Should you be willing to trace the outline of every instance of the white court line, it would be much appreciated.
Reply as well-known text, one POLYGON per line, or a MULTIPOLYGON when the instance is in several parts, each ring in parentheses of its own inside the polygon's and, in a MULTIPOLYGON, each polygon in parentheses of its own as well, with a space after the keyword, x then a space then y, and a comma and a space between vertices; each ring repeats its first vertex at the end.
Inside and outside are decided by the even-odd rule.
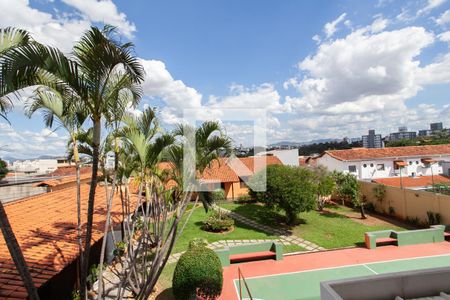
POLYGON ((363 266, 369 270, 370 271, 377 275, 380 273, 378 273, 371 268, 365 264, 361 265, 363 266))

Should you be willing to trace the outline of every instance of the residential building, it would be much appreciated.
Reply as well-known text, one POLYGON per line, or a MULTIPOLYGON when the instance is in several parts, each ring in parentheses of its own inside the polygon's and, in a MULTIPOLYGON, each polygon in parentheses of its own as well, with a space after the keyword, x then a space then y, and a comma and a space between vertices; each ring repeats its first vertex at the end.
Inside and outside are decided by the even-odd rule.
POLYGON ((298 149, 292 149, 288 150, 275 150, 259 152, 256 156, 275 156, 285 165, 295 166, 299 166, 298 153, 298 149))
POLYGON ((431 176, 443 173, 442 161, 450 161, 450 143, 443 145, 412 146, 402 147, 393 147, 377 149, 356 148, 345 150, 331 150, 323 152, 316 160, 317 164, 325 166, 331 171, 335 170, 354 174, 359 179, 368 180, 376 178, 383 178, 401 176, 431 176))
POLYGON ((431 136, 432 135, 432 131, 428 129, 423 129, 425 130, 419 130, 418 132, 418 136, 421 137, 431 136))
POLYGON ((450 161, 445 161, 441 163, 443 170, 443 174, 449 177, 450 177, 450 161))
POLYGON ((435 123, 431 123, 430 125, 430 129, 433 133, 435 131, 439 131, 443 130, 443 124, 442 122, 439 122, 435 123))
POLYGON ((257 172, 263 169, 269 165, 275 165, 273 164, 281 165, 282 161, 276 156, 254 156, 256 157, 234 158, 222 158, 222 159, 213 161, 208 168, 206 168, 200 179, 201 183, 209 185, 210 190, 220 188, 224 190, 226 199, 234 199, 240 196, 248 195, 248 188, 245 182, 248 179, 257 172))
POLYGON ((35 160, 15 161, 12 166, 12 169, 16 172, 21 172, 29 174, 35 174, 37 175, 42 174, 46 174, 50 173, 54 171, 58 168, 58 163, 56 159, 39 159, 35 160))
POLYGON ((390 133, 389 137, 389 141, 394 141, 406 139, 414 139, 417 137, 417 133, 414 131, 409 131, 408 132, 407 127, 403 126, 401 127, 399 127, 398 132, 392 133, 390 133))
MULTIPOLYGON (((41 299, 72 299, 72 293, 77 277, 78 246, 77 241, 77 219, 76 188, 72 187, 31 197, 22 200, 5 204, 4 206, 14 233, 20 245, 41 299)), ((27 299, 27 293, 10 255, 2 234, 0 240, 0 299, 27 299)), ((91 255, 92 263, 97 264, 103 236, 103 225, 106 219, 105 209, 107 200, 104 188, 99 186, 96 193, 94 212, 94 224, 92 234, 92 246, 91 255)), ((121 212, 122 206, 117 192, 114 197, 112 211, 112 220, 114 228, 120 224, 122 216, 121 212)), ((90 184, 81 184, 81 194, 82 214, 86 215, 90 184)), ((136 198, 133 194, 132 201, 136 198)), ((87 226, 84 222, 83 227, 87 226)))
POLYGON ((375 134, 375 130, 369 130, 368 135, 364 135, 362 136, 363 146, 365 148, 382 148, 383 146, 383 144, 381 134, 375 134))

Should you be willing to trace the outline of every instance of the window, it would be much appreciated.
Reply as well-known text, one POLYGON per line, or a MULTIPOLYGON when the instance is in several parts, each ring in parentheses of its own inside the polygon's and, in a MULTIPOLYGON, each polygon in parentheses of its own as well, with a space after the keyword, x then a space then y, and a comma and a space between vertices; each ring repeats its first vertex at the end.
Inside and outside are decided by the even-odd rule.
POLYGON ((384 171, 385 169, 385 165, 383 164, 377 164, 377 170, 380 171, 384 171))
POLYGON ((416 165, 420 164, 419 163, 419 161, 416 161, 416 165))
POLYGON ((356 165, 352 165, 348 166, 348 169, 350 173, 356 173, 356 165))
POLYGON ((412 165, 414 163, 411 161, 409 161, 409 165, 412 165))
POLYGON ((366 168, 367 166, 367 164, 363 164, 363 167, 366 168))
POLYGON ((373 169, 374 165, 373 162, 372 164, 371 162, 370 167, 372 167, 373 169))

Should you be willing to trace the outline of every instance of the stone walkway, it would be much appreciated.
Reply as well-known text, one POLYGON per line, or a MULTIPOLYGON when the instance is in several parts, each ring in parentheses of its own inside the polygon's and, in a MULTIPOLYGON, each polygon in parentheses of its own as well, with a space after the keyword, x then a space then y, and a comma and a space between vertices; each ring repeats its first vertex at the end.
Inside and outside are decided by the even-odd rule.
POLYGON ((215 205, 212 209, 220 210, 228 214, 229 216, 238 221, 261 231, 265 232, 269 234, 278 236, 283 244, 294 244, 302 247, 309 251, 316 251, 325 250, 325 248, 319 246, 313 243, 303 239, 294 235, 290 232, 286 230, 277 228, 273 228, 269 226, 263 225, 255 221, 243 216, 242 215, 231 211, 224 208, 219 207, 215 205))
MULTIPOLYGON (((294 235, 290 232, 286 230, 274 228, 264 225, 258 223, 250 219, 239 214, 223 208, 219 207, 215 205, 212 209, 220 210, 241 223, 242 223, 269 234, 277 236, 280 238, 274 240, 286 246, 287 245, 296 245, 306 249, 307 252, 312 252, 324 250, 326 249, 313 243, 303 239, 294 235)), ((252 243, 258 243, 270 241, 275 241, 270 239, 262 240, 258 240, 254 239, 252 240, 223 240, 212 243, 207 246, 214 250, 222 248, 229 246, 233 246, 252 243)), ((184 252, 180 252, 171 255, 168 260, 168 263, 173 263, 177 261, 184 252)))

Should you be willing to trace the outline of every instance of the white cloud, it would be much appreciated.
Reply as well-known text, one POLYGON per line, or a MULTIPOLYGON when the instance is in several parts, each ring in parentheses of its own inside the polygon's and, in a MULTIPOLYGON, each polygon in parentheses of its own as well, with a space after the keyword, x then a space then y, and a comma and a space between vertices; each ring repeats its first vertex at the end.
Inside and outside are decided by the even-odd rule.
POLYGON ((450 42, 450 31, 445 31, 447 32, 444 32, 438 35, 439 40, 440 40, 444 42, 450 42))
POLYGON ((446 24, 450 22, 450 9, 441 14, 439 18, 436 19, 436 23, 439 25, 443 25, 446 24))
POLYGON ((322 41, 321 40, 320 36, 316 34, 316 35, 313 36, 312 39, 314 41, 318 44, 322 41))
POLYGON ((424 85, 429 84, 450 83, 450 53, 448 53, 436 61, 424 67, 418 71, 417 78, 418 83, 424 85))
POLYGON ((336 40, 331 43, 320 45, 315 55, 309 56, 299 63, 299 69, 309 74, 296 85, 302 96, 296 98, 292 97, 286 99, 294 109, 310 111, 319 110, 331 114, 379 110, 394 103, 401 103, 406 99, 415 95, 420 88, 415 81, 415 75, 420 66, 417 57, 423 49, 434 41, 434 35, 419 27, 408 27, 399 30, 370 34, 366 28, 355 31, 343 38, 336 40))
POLYGON ((89 30, 90 22, 84 19, 80 19, 70 18, 66 16, 56 17, 48 13, 30 7, 28 0, 16 0, 14 1, 0 0, 0 27, 13 26, 28 30, 33 33, 34 38, 39 41, 57 47, 66 52, 70 51, 74 42, 77 41, 84 31, 89 30))
POLYGON ((337 27, 339 24, 340 23, 344 21, 346 16, 346 13, 342 13, 338 18, 331 22, 327 23, 326 23, 323 30, 326 35, 326 37, 327 39, 333 36, 336 31, 337 31, 337 27))
POLYGON ((418 9, 417 16, 425 14, 438 7, 445 3, 448 0, 428 0, 426 6, 419 10, 418 9))
POLYGON ((388 20, 382 17, 377 17, 371 25, 370 28, 372 33, 377 33, 383 31, 387 26, 389 22, 388 20))
POLYGON ((0 138, 2 146, 3 146, 1 154, 4 156, 11 156, 17 158, 34 158, 43 155, 53 155, 57 156, 66 154, 67 138, 67 134, 64 132, 60 135, 56 132, 50 130, 46 128, 42 129, 41 132, 35 132, 28 130, 17 130, 13 127, 4 123, 0 123, 0 138))
POLYGON ((128 20, 126 15, 118 10, 115 4, 110 0, 62 0, 64 3, 77 9, 91 21, 94 22, 101 22, 115 26, 116 26, 121 33, 130 38, 136 30, 136 28, 134 24, 128 20))

